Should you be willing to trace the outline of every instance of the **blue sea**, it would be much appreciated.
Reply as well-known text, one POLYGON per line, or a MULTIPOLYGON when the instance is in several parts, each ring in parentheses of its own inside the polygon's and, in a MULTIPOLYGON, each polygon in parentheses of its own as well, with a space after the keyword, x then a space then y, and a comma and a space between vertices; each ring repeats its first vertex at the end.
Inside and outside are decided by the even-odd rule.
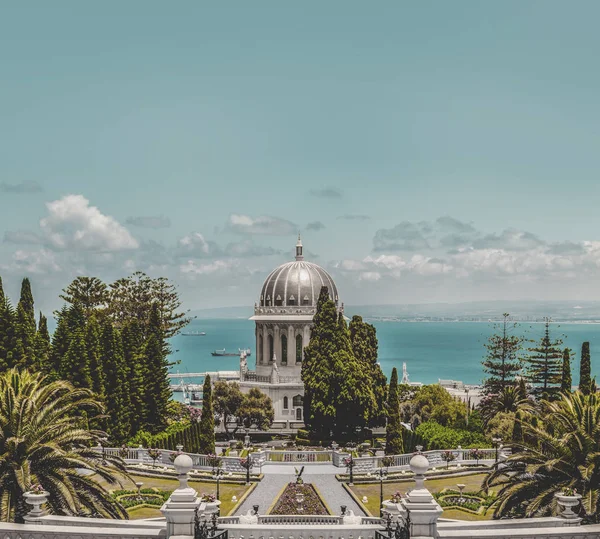
MULTIPOLYGON (((397 367, 400 372, 405 361, 411 382, 435 383, 440 379, 450 379, 472 384, 480 383, 483 376, 481 361, 485 353, 484 345, 489 335, 495 332, 493 324, 480 322, 421 322, 369 321, 376 326, 379 345, 379 361, 388 378, 393 367, 397 367)), ((179 361, 170 371, 181 373, 239 369, 239 357, 212 357, 211 351, 224 348, 228 351, 235 352, 240 348, 251 348, 253 354, 249 359, 249 368, 254 368, 255 353, 254 322, 244 319, 195 319, 184 331, 205 331, 207 336, 177 336, 172 339, 172 361, 179 361)), ((564 346, 572 349, 577 353, 572 364, 573 384, 578 383, 579 359, 582 342, 589 341, 592 359, 592 372, 600 381, 600 324, 573 324, 566 323, 551 325, 551 336, 564 339, 564 346)), ((522 323, 513 332, 529 339, 537 340, 542 336, 544 325, 535 323, 522 323)))

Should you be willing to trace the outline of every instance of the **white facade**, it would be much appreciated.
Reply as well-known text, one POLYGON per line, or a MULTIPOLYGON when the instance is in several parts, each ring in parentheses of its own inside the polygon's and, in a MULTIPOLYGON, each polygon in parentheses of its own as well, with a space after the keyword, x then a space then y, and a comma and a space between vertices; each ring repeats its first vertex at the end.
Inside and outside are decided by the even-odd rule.
POLYGON ((312 322, 321 288, 326 286, 332 300, 338 305, 339 301, 336 285, 330 275, 318 265, 304 261, 302 241, 299 236, 296 248, 295 261, 284 264, 276 268, 266 279, 261 290, 259 301, 255 304, 254 315, 251 320, 255 321, 256 355, 255 371, 249 370, 246 357, 240 357, 240 388, 246 393, 253 387, 257 387, 272 399, 275 413, 273 428, 282 430, 295 429, 303 426, 303 402, 304 388, 301 378, 302 363, 304 358, 304 348, 309 344, 312 322))

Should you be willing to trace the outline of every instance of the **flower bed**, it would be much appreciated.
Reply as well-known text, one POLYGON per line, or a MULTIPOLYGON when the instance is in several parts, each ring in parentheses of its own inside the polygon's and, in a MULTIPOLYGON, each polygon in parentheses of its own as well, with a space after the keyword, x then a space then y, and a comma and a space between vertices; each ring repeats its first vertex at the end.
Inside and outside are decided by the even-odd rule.
POLYGON ((274 515, 329 515, 330 513, 321 499, 313 485, 309 484, 303 484, 289 483, 279 497, 269 514, 274 515), (297 493, 304 496, 302 503, 303 510, 299 512, 299 505, 297 501, 297 493))
POLYGON ((161 506, 168 498, 171 492, 154 489, 141 489, 140 494, 135 490, 119 490, 112 493, 112 495, 123 507, 127 509, 142 505, 161 506))

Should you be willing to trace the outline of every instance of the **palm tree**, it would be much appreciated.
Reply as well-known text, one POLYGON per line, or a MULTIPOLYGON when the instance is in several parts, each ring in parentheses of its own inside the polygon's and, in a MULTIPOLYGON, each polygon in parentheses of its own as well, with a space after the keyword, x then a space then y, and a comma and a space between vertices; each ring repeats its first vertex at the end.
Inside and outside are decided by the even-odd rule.
POLYGON ((489 474, 484 483, 484 487, 500 489, 494 515, 497 518, 505 516, 525 517, 550 515, 554 508, 554 494, 566 488, 575 488, 582 496, 582 506, 587 516, 597 520, 600 516, 600 399, 596 394, 584 395, 580 392, 572 394, 562 394, 560 401, 540 401, 537 406, 531 405, 521 423, 525 440, 522 445, 513 446, 513 454, 489 474))
POLYGON ((88 390, 74 387, 66 381, 48 382, 42 374, 12 369, 0 375, 0 519, 6 521, 13 519, 19 523, 30 508, 24 501, 23 494, 34 484, 40 484, 49 494, 48 505, 53 514, 92 515, 116 518, 127 518, 127 514, 120 504, 112 500, 108 492, 98 481, 102 480, 109 484, 118 483, 118 474, 126 474, 121 458, 104 456, 92 449, 105 434, 88 430, 86 413, 92 415, 101 411, 101 405, 88 390))
POLYGON ((486 424, 499 413, 516 413, 519 408, 529 402, 525 385, 521 382, 512 385, 506 386, 500 390, 497 394, 486 396, 482 401, 480 405, 480 409, 483 419, 486 424))

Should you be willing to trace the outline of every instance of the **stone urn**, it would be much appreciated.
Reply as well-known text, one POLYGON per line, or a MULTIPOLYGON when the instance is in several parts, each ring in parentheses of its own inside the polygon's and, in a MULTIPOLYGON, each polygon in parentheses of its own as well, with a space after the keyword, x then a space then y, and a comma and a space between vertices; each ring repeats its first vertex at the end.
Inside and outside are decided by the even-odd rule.
POLYGON ((205 514, 209 514, 211 515, 214 513, 218 513, 219 511, 219 506, 221 505, 221 501, 220 500, 216 500, 212 502, 205 502, 206 506, 205 510, 205 514))
POLYGON ((29 512, 28 516, 36 517, 43 516, 45 512, 41 509, 41 505, 47 502, 49 494, 47 491, 43 491, 39 492, 25 492, 24 497, 26 502, 34 508, 29 512))
POLYGON ((573 508, 578 507, 580 503, 582 496, 579 494, 566 495, 561 492, 554 495, 557 499, 558 503, 563 509, 563 510, 560 516, 566 519, 579 519, 578 515, 573 511, 573 508))
POLYGON ((390 514, 393 517, 398 517, 402 513, 400 504, 389 500, 384 500, 382 504, 383 512, 390 514))

